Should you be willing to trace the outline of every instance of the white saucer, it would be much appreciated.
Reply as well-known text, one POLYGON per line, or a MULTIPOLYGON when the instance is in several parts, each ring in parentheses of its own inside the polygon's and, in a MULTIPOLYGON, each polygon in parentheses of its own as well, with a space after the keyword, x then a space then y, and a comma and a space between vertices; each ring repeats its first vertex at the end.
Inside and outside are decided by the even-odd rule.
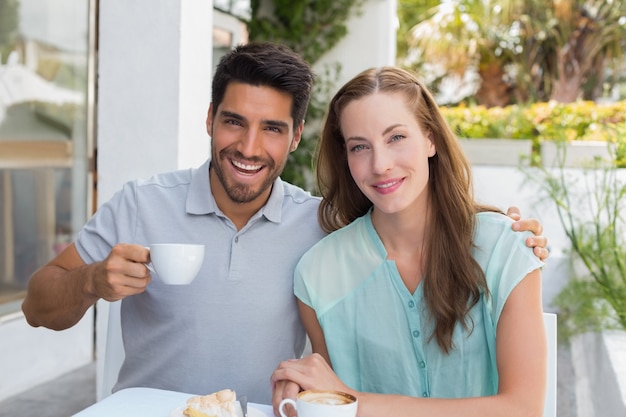
MULTIPOLYGON (((265 413, 260 410, 253 407, 249 405, 248 408, 248 417, 267 417, 265 413)), ((177 408, 171 411, 169 417, 187 417, 182 413, 186 409, 186 405, 177 408)), ((242 413, 241 408, 237 400, 237 404, 236 411, 238 417, 242 417, 242 413)))

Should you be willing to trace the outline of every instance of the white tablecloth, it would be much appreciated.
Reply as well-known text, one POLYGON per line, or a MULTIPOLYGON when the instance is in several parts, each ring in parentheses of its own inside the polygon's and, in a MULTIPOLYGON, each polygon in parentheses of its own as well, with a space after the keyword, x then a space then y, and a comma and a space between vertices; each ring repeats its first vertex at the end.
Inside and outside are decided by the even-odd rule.
MULTIPOLYGON (((186 400, 194 395, 192 394, 149 388, 130 388, 118 391, 75 415, 75 417, 171 417, 173 412, 185 406, 186 400)), ((260 411, 268 417, 274 417, 272 407, 268 405, 249 403, 249 415, 252 412, 251 408, 260 411)), ((253 413, 257 415, 260 413, 253 413)))

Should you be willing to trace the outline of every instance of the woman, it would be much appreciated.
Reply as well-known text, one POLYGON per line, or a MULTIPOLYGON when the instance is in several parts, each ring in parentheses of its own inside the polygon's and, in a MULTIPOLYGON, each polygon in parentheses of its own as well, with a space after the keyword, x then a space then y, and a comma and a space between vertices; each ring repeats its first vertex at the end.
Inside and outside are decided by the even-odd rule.
POLYGON ((321 223, 330 234, 303 256, 296 270, 294 286, 302 318, 315 353, 305 359, 282 362, 272 375, 275 407, 283 396, 294 396, 294 389, 320 388, 347 391, 359 397, 359 416, 541 416, 543 408, 546 373, 546 343, 543 329, 540 261, 524 243, 527 234, 511 231, 511 220, 495 209, 479 205, 473 199, 470 167, 430 93, 412 74, 398 68, 390 67, 366 70, 347 83, 331 101, 318 153, 317 175, 323 200, 319 213, 321 223))

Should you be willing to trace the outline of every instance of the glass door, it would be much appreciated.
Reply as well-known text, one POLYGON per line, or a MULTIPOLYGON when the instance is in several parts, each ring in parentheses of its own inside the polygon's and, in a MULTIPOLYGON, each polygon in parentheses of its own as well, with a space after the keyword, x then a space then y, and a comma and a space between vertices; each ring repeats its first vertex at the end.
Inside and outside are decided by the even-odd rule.
POLYGON ((85 221, 91 207, 90 200, 92 185, 90 167, 93 160, 91 125, 92 117, 93 87, 92 75, 93 49, 90 45, 94 38, 90 33, 90 2, 83 0, 0 0, 0 315, 19 310, 29 277, 34 271, 61 251, 73 238, 75 233, 85 221))

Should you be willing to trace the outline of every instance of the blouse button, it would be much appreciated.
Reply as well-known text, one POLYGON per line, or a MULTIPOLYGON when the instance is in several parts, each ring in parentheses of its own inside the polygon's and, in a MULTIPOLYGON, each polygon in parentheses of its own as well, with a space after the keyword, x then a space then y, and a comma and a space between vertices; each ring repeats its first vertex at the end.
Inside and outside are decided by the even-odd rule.
POLYGON ((420 361, 419 365, 421 369, 422 368, 425 368, 426 366, 425 362, 424 361, 420 361))
POLYGON ((408 304, 409 308, 413 308, 415 305, 414 301, 412 299, 408 304))
POLYGON ((423 392, 422 395, 424 398, 428 397, 428 393, 427 392, 423 392))
POLYGON ((420 332, 418 330, 414 330, 412 333, 415 338, 419 337, 420 336, 420 332))

